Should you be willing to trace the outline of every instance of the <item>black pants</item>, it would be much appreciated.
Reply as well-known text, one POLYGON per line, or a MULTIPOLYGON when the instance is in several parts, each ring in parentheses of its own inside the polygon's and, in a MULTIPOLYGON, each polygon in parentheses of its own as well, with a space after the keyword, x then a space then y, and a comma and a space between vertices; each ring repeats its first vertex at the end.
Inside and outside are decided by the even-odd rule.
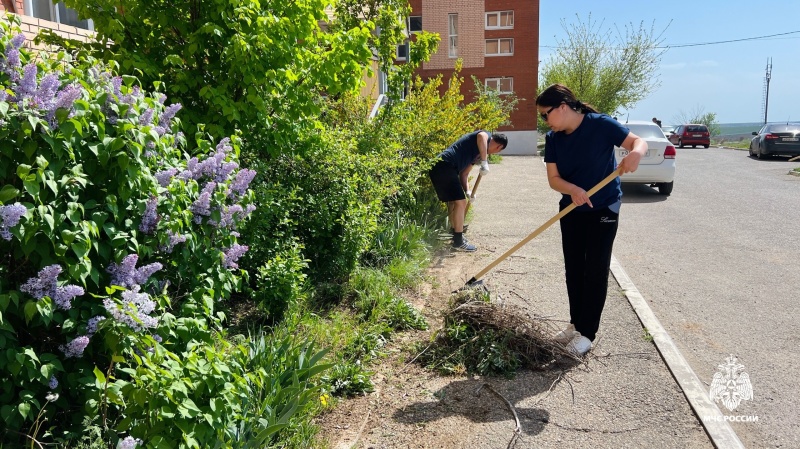
POLYGON ((593 341, 598 329, 607 294, 609 273, 613 244, 618 227, 619 215, 607 208, 582 212, 573 211, 560 220, 562 236, 562 246, 565 262, 566 282, 569 300, 571 322, 582 335, 593 341))

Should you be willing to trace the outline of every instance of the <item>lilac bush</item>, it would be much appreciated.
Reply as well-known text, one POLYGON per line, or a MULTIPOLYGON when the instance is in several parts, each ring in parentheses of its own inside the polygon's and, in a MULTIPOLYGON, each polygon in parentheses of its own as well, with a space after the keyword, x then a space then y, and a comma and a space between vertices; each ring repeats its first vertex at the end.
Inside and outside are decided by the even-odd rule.
MULTIPOLYGON (((52 58, 30 55, 23 45, 26 38, 3 18, 0 22, 0 314, 0 333, 6 356, 0 359, 0 381, 4 386, 4 425, 15 432, 0 433, 0 445, 16 446, 27 430, 46 422, 64 432, 83 430, 83 418, 99 419, 112 430, 111 422, 126 423, 131 429, 118 429, 129 437, 109 436, 121 448, 146 444, 146 436, 183 440, 183 430, 172 422, 158 428, 147 410, 131 397, 133 385, 152 378, 139 376, 137 369, 182 370, 186 352, 213 350, 218 346, 212 330, 219 327, 222 317, 215 305, 241 287, 242 274, 236 261, 249 249, 238 243, 236 229, 255 209, 249 185, 256 173, 239 166, 240 139, 233 137, 214 142, 196 134, 191 142, 179 131, 181 105, 138 85, 136 78, 120 76, 91 58, 78 59, 63 52, 52 58)), ((222 397, 230 387, 224 383, 195 391, 183 388, 198 404, 222 397)), ((161 408, 183 407, 179 394, 162 395, 143 384, 161 408)), ((213 442, 232 427, 226 424, 189 432, 213 442)), ((235 403, 212 413, 221 421, 236 417, 235 403)), ((198 424, 186 417, 184 430, 198 424)))

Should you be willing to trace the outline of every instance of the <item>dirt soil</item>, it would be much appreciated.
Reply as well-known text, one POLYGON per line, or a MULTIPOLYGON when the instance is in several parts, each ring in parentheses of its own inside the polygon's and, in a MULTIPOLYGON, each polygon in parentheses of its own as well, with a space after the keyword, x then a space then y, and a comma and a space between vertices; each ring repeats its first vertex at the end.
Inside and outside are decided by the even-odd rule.
MULTIPOLYGON (((507 156, 482 180, 467 237, 480 249, 475 253, 455 253, 446 248, 438 251, 429 271, 430 282, 409 293, 408 298, 428 319, 430 330, 398 334, 386 347, 387 356, 373 364, 375 393, 340 401, 334 410, 319 417, 319 446, 337 449, 362 448, 380 449, 389 448, 625 448, 709 448, 713 446, 614 279, 610 277, 608 298, 595 347, 581 363, 559 363, 544 371, 521 370, 514 378, 439 375, 413 362, 415 342, 429 343, 436 330, 440 328, 451 291, 462 286, 470 278, 557 213, 558 194, 548 188, 542 158, 529 156, 507 156), (515 413, 522 429, 515 439, 515 413)), ((557 223, 496 267, 483 278, 494 301, 524 308, 529 315, 549 318, 555 328, 568 322, 568 309, 560 244, 560 234, 557 223)))

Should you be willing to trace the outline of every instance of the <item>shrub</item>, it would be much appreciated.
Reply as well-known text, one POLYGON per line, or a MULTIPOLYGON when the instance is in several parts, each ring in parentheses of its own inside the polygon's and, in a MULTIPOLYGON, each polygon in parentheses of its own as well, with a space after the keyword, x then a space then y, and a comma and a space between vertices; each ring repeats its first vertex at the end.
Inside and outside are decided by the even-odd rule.
MULTIPOLYGON (((100 427, 111 445, 122 438, 150 440, 146 444, 191 447, 232 438, 231 421, 239 418, 240 396, 250 393, 252 381, 244 373, 247 357, 224 357, 238 350, 218 339, 214 330, 224 316, 215 304, 237 290, 242 278, 236 262, 248 248, 238 243, 236 227, 252 212, 253 193, 247 188, 255 173, 238 167, 239 140, 235 137, 214 143, 197 134, 192 144, 201 156, 191 157, 183 151, 188 139, 177 131, 179 104, 168 105, 164 94, 144 91, 135 78, 114 76, 113 69, 81 55, 74 59, 62 51, 53 59, 32 57, 22 46, 24 38, 12 24, 2 20, 0 42, 0 122, 0 342, 5 350, 0 358, 0 411, 2 440, 13 444, 26 437, 67 441, 89 424, 100 427), (198 416, 211 424, 212 431, 201 431, 198 416)), ((281 422, 294 406, 282 411, 270 425, 281 422)))

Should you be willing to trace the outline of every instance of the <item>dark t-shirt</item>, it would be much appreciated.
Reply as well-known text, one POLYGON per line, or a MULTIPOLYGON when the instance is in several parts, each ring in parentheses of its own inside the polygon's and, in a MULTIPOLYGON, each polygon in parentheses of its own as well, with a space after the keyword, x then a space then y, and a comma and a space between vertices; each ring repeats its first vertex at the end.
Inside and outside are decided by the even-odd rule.
MULTIPOLYGON (((479 156, 478 139, 477 135, 481 132, 486 132, 482 130, 478 130, 464 135, 439 155, 441 159, 456 168, 459 173, 469 166, 474 163, 479 156)), ((491 133, 487 133, 491 138, 491 133)))
MULTIPOLYGON (((621 146, 630 131, 612 118, 605 114, 589 113, 584 115, 582 122, 571 134, 550 131, 546 134, 545 155, 545 163, 555 163, 561 178, 588 191, 617 168, 614 153, 614 146, 621 146)), ((594 208, 585 205, 577 207, 576 211, 598 210, 618 202, 622 196, 619 177, 605 186, 590 198, 594 208)), ((562 208, 572 203, 570 195, 564 194, 560 202, 562 208)))

